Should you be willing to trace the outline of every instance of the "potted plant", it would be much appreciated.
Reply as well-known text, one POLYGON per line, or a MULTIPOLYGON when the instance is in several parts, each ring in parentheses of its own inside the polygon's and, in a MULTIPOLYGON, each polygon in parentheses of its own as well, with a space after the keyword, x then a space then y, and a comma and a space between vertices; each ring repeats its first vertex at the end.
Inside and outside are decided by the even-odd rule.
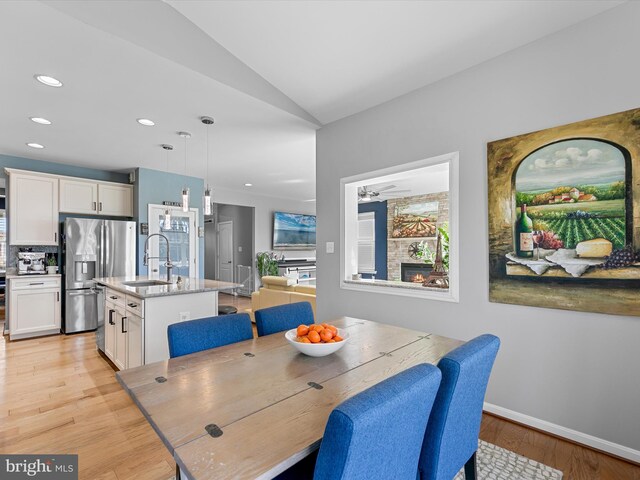
POLYGON ((57 265, 56 256, 52 255, 48 257, 47 262, 47 273, 50 274, 56 274, 57 272, 57 265))
POLYGON ((278 264, 277 255, 273 252, 258 252, 256 256, 257 261, 256 266, 260 280, 264 276, 270 275, 277 276, 278 274, 278 264))

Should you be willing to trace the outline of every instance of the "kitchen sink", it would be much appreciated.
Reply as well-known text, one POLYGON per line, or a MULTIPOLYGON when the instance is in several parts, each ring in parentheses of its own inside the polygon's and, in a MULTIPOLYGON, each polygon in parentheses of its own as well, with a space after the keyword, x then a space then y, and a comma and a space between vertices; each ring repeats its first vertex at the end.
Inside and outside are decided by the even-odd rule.
POLYGON ((122 282, 123 285, 131 287, 142 287, 159 286, 170 285, 170 282, 163 281, 159 280, 139 280, 137 281, 128 281, 122 282))

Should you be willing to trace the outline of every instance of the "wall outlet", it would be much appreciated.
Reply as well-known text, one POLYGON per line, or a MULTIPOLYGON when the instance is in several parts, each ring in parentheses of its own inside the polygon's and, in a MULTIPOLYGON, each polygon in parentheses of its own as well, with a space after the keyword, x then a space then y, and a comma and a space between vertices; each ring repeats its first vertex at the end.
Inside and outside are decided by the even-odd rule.
POLYGON ((334 249, 334 242, 326 242, 326 253, 331 254, 333 254, 335 250, 334 249))
POLYGON ((190 319, 190 312, 180 312, 179 315, 179 321, 182 322, 186 321, 190 319))
POLYGON ((240 252, 240 254, 243 250, 242 246, 238 246, 238 252, 240 252))

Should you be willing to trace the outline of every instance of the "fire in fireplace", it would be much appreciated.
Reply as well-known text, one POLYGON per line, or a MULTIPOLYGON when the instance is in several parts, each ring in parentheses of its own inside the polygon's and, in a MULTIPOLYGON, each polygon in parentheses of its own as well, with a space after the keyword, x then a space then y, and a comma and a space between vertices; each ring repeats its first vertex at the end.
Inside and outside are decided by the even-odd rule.
POLYGON ((401 263, 401 279, 403 282, 420 283, 424 282, 433 268, 433 266, 429 264, 421 263, 401 263))

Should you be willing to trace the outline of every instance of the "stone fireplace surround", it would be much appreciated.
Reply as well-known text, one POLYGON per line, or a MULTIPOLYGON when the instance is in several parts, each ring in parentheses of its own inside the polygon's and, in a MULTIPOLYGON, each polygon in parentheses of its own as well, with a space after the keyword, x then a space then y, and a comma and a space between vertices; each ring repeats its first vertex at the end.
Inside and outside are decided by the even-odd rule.
POLYGON ((448 192, 440 192, 430 194, 407 197, 396 199, 388 199, 387 204, 387 279, 391 281, 397 281, 402 280, 401 264, 416 264, 423 263, 421 260, 410 257, 408 250, 411 243, 416 242, 427 241, 431 249, 435 251, 436 243, 436 238, 392 238, 391 236, 394 214, 396 206, 415 203, 436 201, 439 202, 437 227, 448 221, 448 192))

